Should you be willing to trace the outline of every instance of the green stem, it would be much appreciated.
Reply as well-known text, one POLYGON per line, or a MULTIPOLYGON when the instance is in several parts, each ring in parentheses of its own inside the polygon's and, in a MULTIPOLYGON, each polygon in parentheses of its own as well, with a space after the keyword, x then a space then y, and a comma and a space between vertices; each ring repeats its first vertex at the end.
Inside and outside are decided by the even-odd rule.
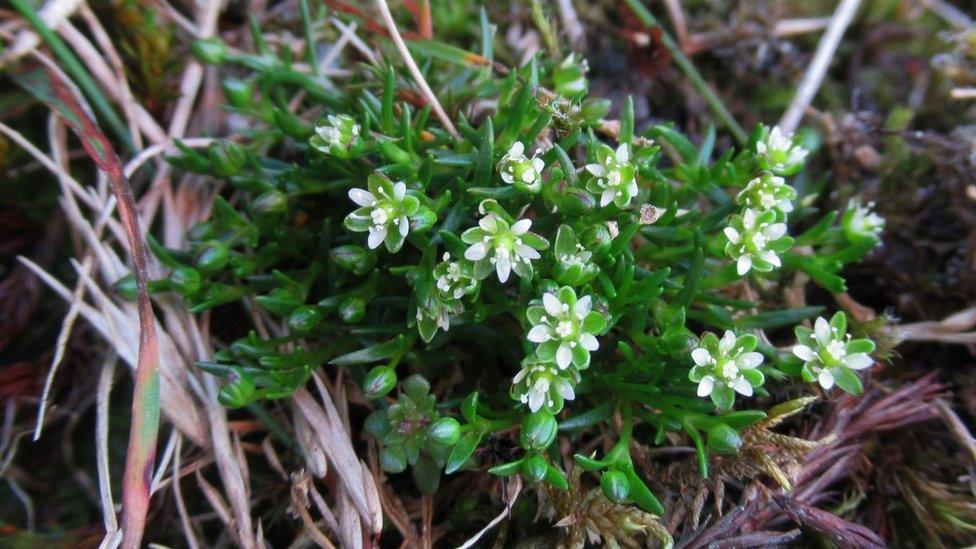
POLYGON ((739 143, 744 144, 749 136, 737 122, 721 100, 704 79, 668 32, 662 28, 656 19, 639 0, 624 0, 624 2, 646 26, 661 29, 662 43, 672 56, 679 68, 691 82, 693 86, 705 99, 717 117, 739 143))
POLYGON ((318 66, 316 55, 316 50, 311 17, 308 2, 308 0, 300 0, 299 4, 303 27, 304 35, 306 43, 306 49, 305 54, 307 62, 316 76, 321 76, 321 72, 318 66))
POLYGON ((92 103, 93 107, 99 112, 129 151, 133 153, 137 152, 127 128, 115 112, 92 78, 76 56, 58 36, 47 26, 27 0, 11 0, 11 3, 34 28, 37 33, 48 45, 63 65, 65 70, 69 74, 92 103))

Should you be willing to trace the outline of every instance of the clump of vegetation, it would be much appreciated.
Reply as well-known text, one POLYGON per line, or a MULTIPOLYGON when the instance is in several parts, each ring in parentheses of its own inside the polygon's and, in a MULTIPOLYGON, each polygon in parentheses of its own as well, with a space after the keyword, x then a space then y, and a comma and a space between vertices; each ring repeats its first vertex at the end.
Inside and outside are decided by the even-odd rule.
MULTIPOLYGON (((435 98, 418 97, 398 66, 374 67, 368 77, 342 88, 291 68, 290 59, 230 52, 220 41, 198 41, 193 51, 206 63, 243 66, 248 75, 223 82, 230 109, 255 121, 249 131, 170 159, 176 167, 226 181, 231 191, 216 199, 211 218, 191 229, 188 250, 174 250, 150 243, 171 274, 150 284, 154 292, 177 292, 195 313, 251 298, 275 327, 269 337, 241 333, 200 366, 223 380, 220 399, 229 408, 290 395, 322 365, 348 368, 374 407, 364 427, 381 444, 380 463, 390 474, 410 470, 420 491, 436 492, 442 475, 486 467, 490 473, 566 489, 570 484, 554 449, 558 438, 576 446, 585 431, 617 432, 617 443, 602 456, 581 451, 574 456, 579 468, 597 473, 604 497, 658 514, 665 510, 636 470, 631 453, 634 427, 650 429, 659 445, 670 432, 685 433, 695 444, 704 475, 709 453, 737 453, 744 430, 766 417, 753 401, 773 384, 811 382, 860 394, 858 371, 873 365, 871 340, 851 338, 844 312, 821 318, 822 307, 784 308, 770 290, 798 271, 834 293, 845 290, 840 271, 876 246, 884 223, 864 205, 853 203, 845 213, 816 211, 787 180, 802 170, 809 151, 802 142, 778 129, 758 126, 741 149, 716 151, 713 130, 699 146, 666 124, 637 135, 629 100, 619 121, 607 121, 608 101, 587 96, 586 63, 574 56, 558 59, 537 56, 515 70, 494 67, 489 41, 478 55, 431 40, 411 43, 430 80, 452 100, 450 121, 433 117, 435 98), (482 460, 490 439, 516 435, 520 449, 504 460, 482 460), (775 346, 763 330, 796 325, 796 338, 775 346), (296 92, 304 96, 297 111, 287 105, 296 92)), ((116 288, 131 295, 134 282, 127 277, 116 288)))

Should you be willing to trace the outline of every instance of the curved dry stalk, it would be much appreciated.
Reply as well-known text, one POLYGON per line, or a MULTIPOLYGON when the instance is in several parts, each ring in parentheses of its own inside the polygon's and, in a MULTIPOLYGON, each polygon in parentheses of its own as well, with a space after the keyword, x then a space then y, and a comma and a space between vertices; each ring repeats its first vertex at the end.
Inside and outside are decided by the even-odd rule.
POLYGON ((390 11, 386 0, 376 0, 380 13, 396 47, 408 68, 413 78, 430 103, 436 115, 450 135, 457 140, 460 136, 435 95, 420 71, 402 38, 390 11))

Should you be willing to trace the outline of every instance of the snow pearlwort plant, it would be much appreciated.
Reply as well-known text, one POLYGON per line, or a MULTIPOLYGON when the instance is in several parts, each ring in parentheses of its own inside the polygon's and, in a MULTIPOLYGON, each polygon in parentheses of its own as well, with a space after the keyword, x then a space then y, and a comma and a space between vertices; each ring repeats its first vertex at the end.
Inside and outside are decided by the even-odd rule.
MULTIPOLYGON (((272 55, 232 53, 210 40, 205 61, 235 65, 232 110, 254 122, 248 133, 170 158, 174 166, 225 184, 208 219, 190 229, 184 250, 150 244, 168 274, 150 285, 153 291, 179 294, 193 314, 207 311, 226 326, 213 357, 199 366, 222 380, 221 402, 235 408, 286 397, 307 382, 313 371, 342 369, 362 390, 349 398, 369 409, 364 427, 378 446, 380 465, 392 474, 410 469, 419 490, 434 491, 442 474, 515 475, 565 489, 567 471, 551 450, 557 442, 579 449, 576 465, 597 475, 607 497, 660 514, 664 509, 632 465, 631 442, 651 445, 679 435, 694 444, 703 464, 718 432, 734 438, 781 395, 813 390, 805 381, 857 394, 874 345, 840 312, 825 320, 825 304, 784 309, 783 290, 811 282, 833 293, 846 291, 841 269, 876 247, 883 221, 854 200, 843 215, 818 211, 816 197, 801 193, 788 178, 802 171, 810 152, 776 128, 757 127, 742 148, 717 151, 714 135, 697 144, 670 125, 656 125, 636 134, 631 101, 622 106, 620 120, 607 121, 608 102, 587 95, 586 62, 575 57, 556 60, 538 57, 510 71, 493 71, 490 58, 431 41, 413 43, 420 64, 458 131, 452 136, 398 66, 360 66, 354 80, 339 88, 272 55), (616 441, 603 456, 581 450, 594 436, 616 441), (500 459, 486 448, 505 440, 516 449, 500 459), (253 331, 241 319, 242 303, 262 321, 253 331)), ((133 295, 131 278, 116 284, 122 295, 133 295)))

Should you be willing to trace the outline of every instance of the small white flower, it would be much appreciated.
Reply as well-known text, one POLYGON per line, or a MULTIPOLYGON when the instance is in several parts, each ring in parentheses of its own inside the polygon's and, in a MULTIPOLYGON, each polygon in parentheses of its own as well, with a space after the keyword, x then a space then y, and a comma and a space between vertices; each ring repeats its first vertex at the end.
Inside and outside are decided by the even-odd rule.
POLYGON ((326 123, 316 126, 314 135, 311 140, 312 146, 325 153, 342 158, 348 158, 351 145, 359 137, 361 128, 350 115, 343 114, 337 115, 327 115, 326 123))
POLYGON ((775 208, 784 213, 790 213, 793 209, 792 201, 796 199, 797 193, 791 186, 787 185, 782 177, 766 173, 751 180, 747 185, 736 197, 736 203, 744 206, 761 211, 775 208))
POLYGON ((808 154, 807 150, 801 146, 794 144, 792 134, 784 134, 778 126, 772 128, 765 137, 756 143, 756 152, 761 166, 777 175, 792 175, 801 169, 808 154))
POLYGON ((709 332, 702 336, 700 346, 692 351, 691 355, 695 365, 689 373, 689 379, 698 383, 697 392, 699 397, 711 396, 716 405, 723 409, 731 408, 734 398, 733 392, 746 396, 752 396, 754 387, 761 385, 764 381, 763 373, 756 369, 763 361, 763 355, 753 351, 758 341, 751 335, 736 336, 732 331, 726 331, 721 339, 709 332))
POLYGON ((402 182, 394 183, 381 174, 375 173, 369 177, 367 184, 368 189, 351 188, 348 192, 348 196, 359 208, 350 213, 343 223, 352 232, 368 232, 368 248, 375 249, 385 242, 389 251, 394 252, 399 250, 409 232, 409 216, 414 215, 419 210, 419 200, 406 194, 406 185, 402 182))
POLYGON ((846 210, 841 219, 841 225, 848 238, 853 241, 870 240, 878 240, 885 227, 885 219, 873 211, 875 206, 873 201, 863 206, 858 198, 853 198, 848 202, 846 210))
POLYGON ((574 387, 579 380, 579 374, 575 371, 561 371, 550 363, 536 361, 528 358, 523 364, 522 368, 513 379, 512 397, 522 403, 527 405, 532 413, 544 408, 552 413, 557 413, 562 409, 564 401, 570 401, 575 399, 575 392, 574 387))
POLYGON ((860 393, 860 382, 852 370, 859 370, 867 368, 874 364, 874 360, 868 355, 876 348, 870 339, 853 339, 846 331, 846 314, 839 312, 828 322, 823 316, 816 319, 813 330, 799 325, 795 330, 798 342, 792 349, 793 354, 804 362, 801 373, 807 381, 816 381, 825 389, 831 389, 835 383, 847 392, 860 393))
POLYGON ((536 155, 529 159, 524 155, 525 148, 522 142, 515 141, 499 162, 497 168, 503 180, 509 184, 517 184, 536 192, 541 188, 542 178, 542 172, 545 167, 544 161, 536 155))
POLYGON ((506 282, 513 270, 521 277, 532 277, 532 261, 541 258, 540 250, 548 246, 548 241, 529 231, 532 221, 528 219, 522 219, 511 225, 494 213, 488 213, 479 222, 479 226, 469 229, 462 234, 462 240, 470 245, 465 252, 465 259, 475 262, 475 275, 482 279, 485 269, 493 267, 501 283, 506 282))
POLYGON ((738 275, 743 276, 753 269, 760 272, 768 272, 782 265, 778 254, 787 250, 792 243, 792 239, 786 235, 787 228, 785 224, 776 222, 776 213, 773 209, 760 212, 747 208, 742 215, 732 216, 729 225, 723 231, 728 241, 725 250, 727 255, 736 261, 738 275))
POLYGON ((587 164, 584 169, 594 177, 585 185, 589 191, 599 195, 601 208, 613 203, 619 208, 627 207, 638 191, 636 179, 636 168, 630 161, 630 150, 628 144, 620 144, 615 151, 607 145, 602 143, 597 146, 596 155, 597 163, 587 164))
POLYGON ((545 293, 542 297, 542 306, 535 305, 528 308, 527 317, 533 325, 526 336, 528 340, 539 345, 536 354, 543 361, 554 360, 560 369, 567 369, 571 364, 580 369, 588 366, 591 352, 599 349, 599 342, 595 336, 605 325, 605 317, 600 313, 592 310, 592 296, 577 297, 574 290, 568 286, 560 289, 558 293, 545 293))

